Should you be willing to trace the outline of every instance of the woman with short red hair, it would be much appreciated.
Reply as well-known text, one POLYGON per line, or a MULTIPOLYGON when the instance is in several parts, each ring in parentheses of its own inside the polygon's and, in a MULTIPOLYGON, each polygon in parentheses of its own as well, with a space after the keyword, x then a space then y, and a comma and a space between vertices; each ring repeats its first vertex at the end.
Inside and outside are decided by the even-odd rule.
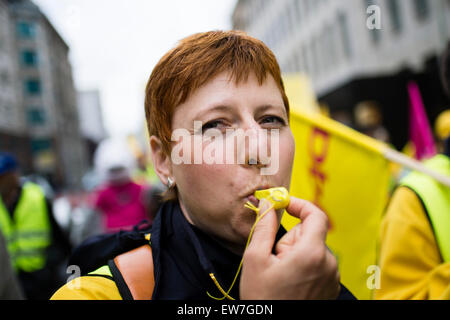
POLYGON ((288 232, 279 226, 283 209, 275 210, 267 200, 258 201, 254 195, 257 190, 278 187, 289 189, 295 150, 294 140, 289 124, 289 105, 275 56, 265 44, 239 31, 212 31, 192 35, 182 40, 160 60, 153 70, 146 88, 145 108, 154 168, 159 178, 167 187, 162 206, 155 219, 149 237, 150 244, 118 256, 89 277, 83 277, 77 291, 68 289, 70 283, 55 294, 54 298, 127 299, 326 299, 353 297, 339 282, 337 261, 325 244, 328 223, 326 215, 319 209, 307 201, 291 197, 286 209, 288 213, 301 219, 302 223, 288 232), (267 173, 266 169, 272 166, 275 172, 267 173), (258 212, 257 216, 248 206, 258 212))

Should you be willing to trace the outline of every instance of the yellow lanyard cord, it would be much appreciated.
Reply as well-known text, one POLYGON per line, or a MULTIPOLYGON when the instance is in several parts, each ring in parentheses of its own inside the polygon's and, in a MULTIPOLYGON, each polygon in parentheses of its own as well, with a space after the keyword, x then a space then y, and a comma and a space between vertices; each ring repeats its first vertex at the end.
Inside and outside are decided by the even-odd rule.
MULTIPOLYGON (((218 282, 213 273, 208 274, 218 289, 224 296, 220 298, 214 297, 208 291, 207 294, 210 298, 217 300, 222 300, 226 298, 230 300, 236 300, 229 295, 229 294, 233 287, 236 281, 242 267, 243 263, 243 257, 242 257, 237 271, 231 285, 227 292, 225 292, 218 282)), ((270 210, 274 208, 273 204, 263 213, 260 216, 259 209, 251 203, 247 201, 245 207, 250 209, 256 212, 257 217, 250 231, 244 251, 246 250, 248 246, 255 228, 257 224, 270 210)))

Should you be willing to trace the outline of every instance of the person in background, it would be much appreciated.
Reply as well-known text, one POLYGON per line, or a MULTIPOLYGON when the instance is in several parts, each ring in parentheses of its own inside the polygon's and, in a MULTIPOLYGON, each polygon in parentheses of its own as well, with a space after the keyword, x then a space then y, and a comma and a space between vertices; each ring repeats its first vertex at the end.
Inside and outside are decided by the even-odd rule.
POLYGON ((137 168, 134 170, 133 175, 133 179, 136 183, 149 185, 151 186, 160 182, 154 170, 153 166, 151 162, 145 154, 143 154, 138 157, 137 158, 137 168))
POLYGON ((23 299, 23 294, 19 283, 15 273, 12 268, 10 259, 7 248, 6 242, 3 236, 0 231, 0 268, 2 275, 0 278, 0 300, 19 300, 23 299))
POLYGON ((356 129, 360 132, 380 141, 384 142, 389 143, 389 133, 383 125, 383 118, 382 114, 381 109, 378 103, 374 101, 362 101, 356 105, 354 113, 355 121, 356 125, 356 129))
POLYGON ((71 250, 70 243, 54 219, 51 204, 40 187, 32 182, 20 183, 17 161, 12 154, 1 152, 0 157, 0 230, 5 238, 12 265, 17 273, 26 298, 31 299, 48 299, 55 288, 64 283, 62 267, 71 250))
POLYGON ((125 165, 115 164, 108 168, 106 176, 107 180, 105 184, 97 192, 97 197, 95 201, 95 209, 102 213, 104 217, 104 225, 106 232, 116 232, 120 230, 130 230, 134 226, 145 220, 151 220, 151 216, 147 214, 147 211, 145 187, 132 181, 129 170, 125 165))
MULTIPOLYGON (((389 144, 394 149, 396 148, 390 142, 390 136, 388 131, 383 125, 383 117, 380 105, 375 101, 368 100, 366 101, 362 101, 357 104, 354 111, 355 125, 355 129, 364 134, 379 141, 389 144)), ((396 186, 402 167, 395 163, 391 162, 389 165, 389 169, 391 173, 389 184, 389 197, 396 186)))
MULTIPOLYGON (((393 195, 381 225, 379 262, 380 268, 380 289, 375 292, 375 299, 450 299, 450 188, 441 184, 429 176, 416 172, 410 172, 400 183, 393 195)), ((440 149, 441 153, 424 162, 427 167, 445 176, 450 176, 450 110, 446 110, 438 117, 435 127, 436 135, 439 140, 440 149)), ((449 74, 450 50, 450 45, 442 59, 444 88, 448 88, 450 80, 449 74)))

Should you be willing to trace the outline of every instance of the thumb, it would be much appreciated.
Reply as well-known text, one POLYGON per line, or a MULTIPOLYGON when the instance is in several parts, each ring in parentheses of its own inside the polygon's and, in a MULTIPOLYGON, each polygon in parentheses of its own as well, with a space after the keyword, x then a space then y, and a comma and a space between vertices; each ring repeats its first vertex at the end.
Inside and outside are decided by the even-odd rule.
POLYGON ((276 213, 271 204, 268 200, 264 199, 260 201, 259 206, 260 211, 257 219, 256 224, 253 229, 253 235, 250 235, 251 239, 249 244, 248 249, 258 253, 262 255, 271 255, 278 229, 278 221, 276 213))

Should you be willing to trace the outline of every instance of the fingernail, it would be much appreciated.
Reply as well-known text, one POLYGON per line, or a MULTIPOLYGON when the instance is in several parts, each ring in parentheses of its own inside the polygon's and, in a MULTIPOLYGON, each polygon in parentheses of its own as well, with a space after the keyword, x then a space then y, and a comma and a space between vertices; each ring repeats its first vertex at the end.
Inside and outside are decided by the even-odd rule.
POLYGON ((263 198, 263 199, 260 200, 259 207, 260 211, 263 210, 267 210, 270 206, 271 205, 270 201, 267 201, 269 200, 263 198))

